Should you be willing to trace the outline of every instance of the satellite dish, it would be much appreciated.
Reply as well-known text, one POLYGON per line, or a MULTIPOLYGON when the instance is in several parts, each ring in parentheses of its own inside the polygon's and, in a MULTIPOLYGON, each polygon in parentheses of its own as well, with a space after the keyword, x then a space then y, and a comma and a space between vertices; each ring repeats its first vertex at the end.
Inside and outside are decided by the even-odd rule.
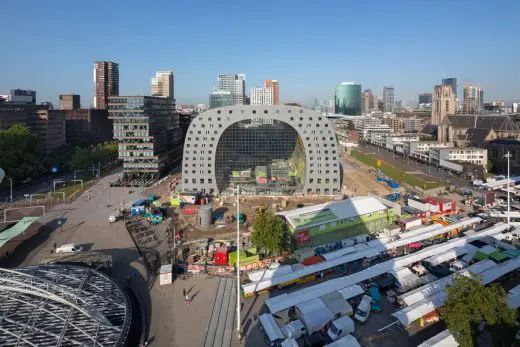
POLYGON ((4 170, 0 168, 0 183, 2 182, 5 176, 5 172, 4 170))

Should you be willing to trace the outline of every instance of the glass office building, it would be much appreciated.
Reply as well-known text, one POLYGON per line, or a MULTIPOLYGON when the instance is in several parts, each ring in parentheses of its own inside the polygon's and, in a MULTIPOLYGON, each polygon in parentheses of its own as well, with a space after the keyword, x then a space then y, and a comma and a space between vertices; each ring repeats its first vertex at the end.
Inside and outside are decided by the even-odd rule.
POLYGON ((260 105, 236 105, 209 110, 200 114, 191 122, 184 144, 182 186, 184 191, 197 191, 217 195, 221 194, 228 195, 233 193, 233 189, 240 185, 241 194, 250 195, 279 195, 307 194, 330 195, 339 194, 341 185, 341 173, 337 143, 333 128, 326 117, 315 111, 294 106, 260 105))
POLYGON ((335 86, 335 113, 343 115, 361 115, 361 85, 350 82, 344 82, 335 86))
POLYGON ((213 91, 209 96, 209 108, 211 109, 220 107, 231 106, 234 104, 233 97, 232 93, 228 91, 218 90, 217 91, 213 91))

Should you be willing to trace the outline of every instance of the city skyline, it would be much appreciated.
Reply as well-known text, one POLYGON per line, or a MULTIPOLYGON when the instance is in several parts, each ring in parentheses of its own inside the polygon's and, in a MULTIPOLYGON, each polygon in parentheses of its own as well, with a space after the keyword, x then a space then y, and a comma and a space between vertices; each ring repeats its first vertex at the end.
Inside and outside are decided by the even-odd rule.
MULTIPOLYGON (((485 88, 487 100, 519 101, 520 93, 514 83, 520 75, 516 62, 520 49, 510 43, 519 41, 520 35, 512 22, 498 19, 504 4, 515 10, 520 5, 506 0, 491 4, 480 0, 478 6, 468 8, 459 3, 436 6, 406 1, 391 5, 376 1, 377 12, 372 4, 348 4, 338 1, 329 5, 338 11, 331 11, 327 6, 316 9, 311 3, 299 6, 284 35, 272 36, 274 26, 265 33, 265 39, 250 40, 251 34, 266 30, 266 21, 275 23, 285 17, 280 14, 266 16, 268 7, 260 8, 250 5, 239 11, 226 4, 218 6, 209 2, 193 15, 189 3, 181 6, 186 15, 174 21, 167 20, 172 4, 163 1, 161 6, 141 9, 138 15, 159 17, 156 21, 169 32, 197 23, 204 23, 203 29, 173 38, 157 33, 156 28, 128 20, 135 10, 117 7, 109 3, 102 14, 89 4, 75 4, 73 17, 72 9, 58 1, 49 4, 35 3, 22 22, 17 15, 23 4, 11 3, 4 8, 5 19, 0 24, 5 31, 16 26, 16 38, 31 38, 31 45, 12 45, 0 69, 0 93, 16 88, 37 90, 40 101, 48 100, 58 105, 58 94, 80 94, 84 103, 92 101, 91 68, 93 61, 108 60, 120 63, 120 94, 149 94, 149 78, 156 70, 170 70, 175 74, 177 103, 207 103, 207 92, 216 86, 215 75, 232 71, 246 73, 248 86, 261 85, 264 79, 270 76, 284 82, 279 101, 296 100, 309 104, 313 97, 332 100, 335 84, 353 79, 380 96, 384 85, 393 85, 396 89, 395 100, 416 100, 419 93, 430 92, 445 77, 456 77, 459 82, 459 94, 466 80, 483 82, 493 87, 485 88), (500 56, 490 51, 473 51, 477 42, 490 40, 508 49, 508 54, 500 56), (239 21, 247 30, 237 34, 234 30, 236 23, 219 23, 217 17, 231 10, 241 13, 239 21), (149 44, 168 46, 159 56, 153 50, 137 49, 132 43, 135 37, 150 40, 149 44), (358 25, 364 29, 354 35, 341 25, 346 6, 350 28, 358 25), (340 38, 356 44, 360 49, 353 51, 332 46, 340 38), (435 16, 458 23, 455 36, 452 28, 439 26, 435 16), (382 18, 388 19, 388 13, 393 20, 390 26, 366 25, 367 21, 376 23, 382 18), (110 44, 98 50, 99 36, 103 30, 110 44), (51 14, 60 16, 64 19, 59 25, 49 19, 51 14), (231 43, 236 46, 232 56, 223 48, 231 43), (105 22, 118 29, 107 34, 105 22), (302 24, 310 19, 317 25, 309 26, 302 24), (415 26, 422 28, 417 34, 409 29, 415 26), (49 37, 57 47, 49 50, 49 37), (110 17, 116 9, 122 16, 110 17), (450 59, 445 59, 445 52, 450 52, 450 59), (421 39, 429 36, 428 45, 421 39), (326 15, 324 20, 319 18, 322 12, 326 15), (437 50, 442 42, 443 51, 437 50), (467 35, 473 38, 462 40, 467 35)), ((288 1, 279 8, 295 11, 292 1, 288 1)))

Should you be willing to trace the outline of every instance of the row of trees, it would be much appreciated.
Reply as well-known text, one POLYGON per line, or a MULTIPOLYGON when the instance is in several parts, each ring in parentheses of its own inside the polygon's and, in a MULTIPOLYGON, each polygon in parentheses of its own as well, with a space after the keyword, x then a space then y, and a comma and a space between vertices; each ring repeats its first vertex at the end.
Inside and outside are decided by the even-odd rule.
POLYGON ((118 148, 116 143, 109 142, 95 145, 87 142, 77 147, 66 145, 50 154, 43 153, 40 149, 38 143, 38 137, 30 132, 30 131, 25 125, 17 124, 6 130, 0 130, 0 166, 14 182, 21 182, 26 179, 33 178, 43 175, 49 172, 51 167, 56 166, 61 171, 66 171, 86 169, 99 162, 104 163, 108 161, 110 157, 116 160, 118 148))

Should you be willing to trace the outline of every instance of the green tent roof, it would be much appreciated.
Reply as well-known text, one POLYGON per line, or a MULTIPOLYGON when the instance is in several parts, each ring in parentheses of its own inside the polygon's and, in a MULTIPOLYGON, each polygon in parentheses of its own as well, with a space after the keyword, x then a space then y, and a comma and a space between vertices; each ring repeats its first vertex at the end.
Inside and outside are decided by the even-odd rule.
POLYGON ((41 218, 37 217, 23 217, 19 222, 10 228, 0 233, 0 247, 2 247, 9 241, 15 237, 23 233, 35 222, 41 218))

